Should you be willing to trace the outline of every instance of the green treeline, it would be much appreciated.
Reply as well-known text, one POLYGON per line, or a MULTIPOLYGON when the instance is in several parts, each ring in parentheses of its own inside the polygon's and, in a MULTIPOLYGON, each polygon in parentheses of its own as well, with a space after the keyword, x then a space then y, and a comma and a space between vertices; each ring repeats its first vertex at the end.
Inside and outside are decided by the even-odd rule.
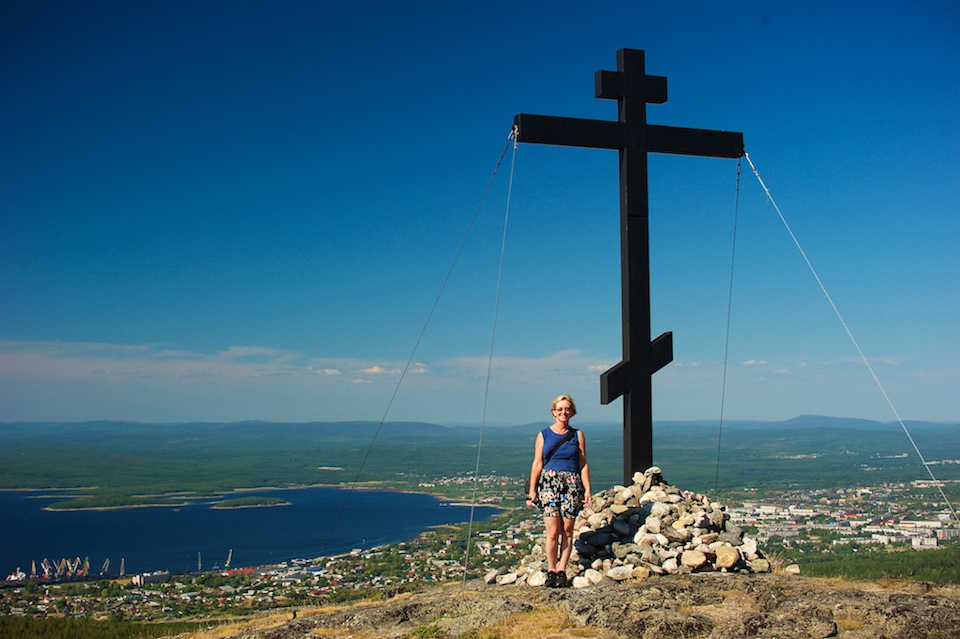
MULTIPOLYGON (((354 422, 285 424, 257 422, 222 424, 152 424, 109 422, 80 423, 22 424, 0 423, 0 489, 76 488, 77 498, 54 504, 50 508, 95 508, 177 504, 181 500, 215 496, 244 488, 376 482, 388 487, 415 490, 419 482, 472 474, 479 433, 474 428, 451 428, 431 424, 354 422)), ((698 492, 759 491, 801 487, 811 489, 904 482, 927 478, 926 472, 898 425, 811 417, 788 422, 724 424, 721 450, 717 451, 718 425, 707 422, 667 422, 654 425, 654 463, 663 468, 668 483, 698 492)), ((534 439, 542 424, 495 428, 480 454, 480 474, 519 478, 529 473, 534 439)), ((622 481, 622 426, 579 424, 587 436, 593 485, 605 488, 622 481)), ((912 424, 914 438, 929 460, 960 459, 960 425, 912 424)), ((935 466, 940 479, 960 479, 960 464, 935 466)))
MULTIPOLYGON (((66 500, 49 503, 46 507, 51 510, 122 508, 150 506, 171 506, 182 505, 186 500, 182 493, 175 496, 153 496, 131 495, 119 489, 94 490, 91 494, 79 495, 66 500)), ((65 497, 70 495, 65 493, 65 497)))
POLYGON ((835 555, 827 554, 804 558, 800 563, 803 574, 816 577, 841 577, 854 580, 909 579, 943 584, 952 583, 960 583, 960 547, 950 547, 937 550, 890 552, 883 550, 861 551, 855 554, 835 555))
POLYGON ((213 508, 238 508, 285 505, 290 504, 286 500, 276 497, 271 497, 251 496, 249 497, 233 498, 220 501, 215 504, 213 508))
POLYGON ((97 621, 86 619, 51 618, 39 619, 30 617, 10 616, 0 618, 0 636, 19 639, 144 639, 171 636, 196 630, 209 624, 180 622, 162 623, 148 623, 109 621, 97 621))

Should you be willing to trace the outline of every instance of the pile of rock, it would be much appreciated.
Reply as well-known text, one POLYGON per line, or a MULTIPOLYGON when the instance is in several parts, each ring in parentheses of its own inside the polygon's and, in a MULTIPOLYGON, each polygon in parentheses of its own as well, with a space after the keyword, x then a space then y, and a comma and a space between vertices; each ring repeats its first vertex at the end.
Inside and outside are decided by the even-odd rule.
MULTIPOLYGON (((660 467, 651 467, 643 473, 636 473, 630 487, 617 486, 594 495, 592 504, 581 512, 574 533, 574 547, 566 571, 576 589, 612 580, 644 579, 650 575, 679 574, 710 571, 763 573, 771 570, 769 561, 762 556, 755 539, 745 536, 740 528, 731 522, 724 506, 703 495, 681 490, 664 482, 660 467)), ((531 586, 542 586, 546 578, 546 558, 542 540, 515 570, 490 572, 484 580, 489 584, 525 583, 531 586)))

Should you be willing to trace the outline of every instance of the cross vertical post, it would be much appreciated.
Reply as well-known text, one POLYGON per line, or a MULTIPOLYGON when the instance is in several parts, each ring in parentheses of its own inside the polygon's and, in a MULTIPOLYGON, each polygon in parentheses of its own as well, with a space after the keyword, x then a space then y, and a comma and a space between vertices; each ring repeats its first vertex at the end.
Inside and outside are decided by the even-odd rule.
POLYGON ((520 114, 514 116, 518 142, 615 149, 619 152, 622 327, 622 361, 600 376, 600 402, 605 405, 622 396, 624 420, 623 474, 625 486, 631 483, 633 474, 652 465, 652 375, 673 360, 672 332, 665 332, 651 342, 649 256, 649 218, 647 153, 654 152, 736 159, 744 155, 742 133, 650 125, 646 121, 646 104, 667 102, 666 77, 645 75, 644 51, 622 48, 617 54, 617 72, 599 71, 595 74, 595 97, 618 100, 618 121, 612 121, 520 114))

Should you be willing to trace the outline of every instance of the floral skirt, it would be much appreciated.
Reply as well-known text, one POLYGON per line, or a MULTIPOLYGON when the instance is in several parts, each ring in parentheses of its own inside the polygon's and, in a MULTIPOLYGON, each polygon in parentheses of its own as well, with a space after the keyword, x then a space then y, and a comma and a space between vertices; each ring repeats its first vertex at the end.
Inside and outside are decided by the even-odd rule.
POLYGON ((545 517, 561 517, 567 519, 574 519, 582 509, 585 496, 585 491, 580 474, 576 472, 567 471, 545 470, 541 473, 537 488, 537 503, 545 517))

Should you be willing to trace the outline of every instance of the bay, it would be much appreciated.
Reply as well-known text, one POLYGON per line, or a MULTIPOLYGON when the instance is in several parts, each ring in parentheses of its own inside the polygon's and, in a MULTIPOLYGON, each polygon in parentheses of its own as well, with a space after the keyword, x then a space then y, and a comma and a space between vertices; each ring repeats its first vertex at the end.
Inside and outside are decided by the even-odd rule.
MULTIPOLYGON (((53 491, 0 491, 0 505, 4 533, 0 549, 0 568, 8 574, 18 567, 29 574, 31 561, 35 561, 39 573, 42 559, 59 562, 61 558, 89 558, 91 575, 98 575, 105 558, 111 560, 108 574, 117 575, 122 558, 126 575, 153 571, 188 572, 224 567, 232 548, 231 567, 267 565, 299 558, 308 559, 409 540, 433 526, 469 521, 470 509, 424 494, 318 487, 242 492, 240 496, 279 497, 291 503, 287 506, 225 509, 212 509, 213 500, 204 500, 176 507, 149 507, 105 510, 47 511, 42 508, 64 496, 53 491)), ((479 506, 474 510, 473 521, 485 521, 497 513, 497 508, 479 506)))

